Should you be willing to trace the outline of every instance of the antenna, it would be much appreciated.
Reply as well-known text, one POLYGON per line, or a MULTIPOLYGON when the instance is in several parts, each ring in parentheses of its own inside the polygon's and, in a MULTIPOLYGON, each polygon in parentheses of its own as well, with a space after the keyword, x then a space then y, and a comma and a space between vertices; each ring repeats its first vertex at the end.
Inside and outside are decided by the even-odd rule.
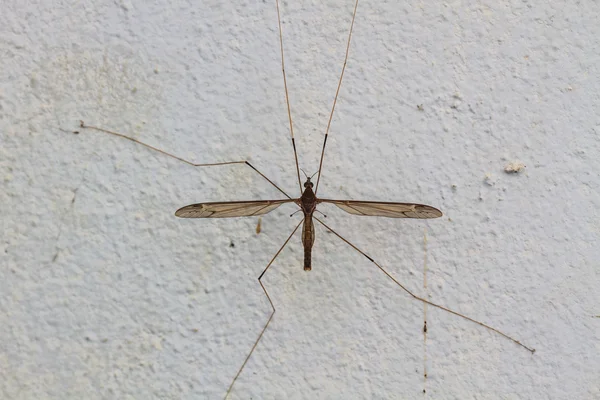
POLYGON ((313 174, 309 177, 307 173, 302 169, 300 167, 300 169, 306 177, 308 179, 312 179, 314 176, 315 175, 319 172, 318 171, 313 174))

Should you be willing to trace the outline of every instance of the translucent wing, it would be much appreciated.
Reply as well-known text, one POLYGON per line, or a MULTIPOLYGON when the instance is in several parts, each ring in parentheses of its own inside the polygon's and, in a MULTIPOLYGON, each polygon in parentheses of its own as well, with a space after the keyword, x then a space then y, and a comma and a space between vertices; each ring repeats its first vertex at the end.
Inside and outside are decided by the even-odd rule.
POLYGON ((378 216, 396 218, 415 218, 422 219, 437 218, 443 215, 441 211, 433 207, 421 204, 386 202, 360 201, 346 200, 339 200, 319 199, 318 201, 324 203, 331 203, 351 214, 367 216, 378 216))
POLYGON ((270 200, 248 201, 226 202, 214 202, 194 204, 183 207, 176 211, 175 216, 183 218, 214 218, 237 217, 253 216, 262 215, 272 211, 282 204, 296 201, 291 199, 284 200, 270 200))

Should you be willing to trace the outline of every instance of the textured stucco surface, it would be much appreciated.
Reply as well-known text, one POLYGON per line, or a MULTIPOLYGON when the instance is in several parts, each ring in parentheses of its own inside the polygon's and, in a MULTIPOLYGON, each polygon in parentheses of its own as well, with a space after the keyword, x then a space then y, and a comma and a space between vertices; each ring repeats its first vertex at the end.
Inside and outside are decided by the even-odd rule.
MULTIPOLYGON (((502 330, 537 349, 535 356, 493 332, 439 310, 428 308, 427 395, 423 396, 423 307, 400 290, 369 261, 317 225, 313 272, 303 272, 300 236, 296 235, 263 279, 279 311, 231 394, 233 399, 600 399, 599 191, 600 5, 596 2, 461 1, 439 2, 383 2, 370 0, 359 5, 350 57, 330 135, 320 196, 334 198, 421 202, 439 207, 446 216, 430 222, 357 217, 323 206, 329 224, 373 257, 411 290, 502 330), (423 290, 423 230, 427 229, 428 289, 423 290), (505 165, 518 160, 527 166, 518 175, 503 172, 505 165)), ((73 136, 79 120, 127 134, 196 162, 214 162, 247 159, 290 193, 297 192, 280 66, 275 2, 88 1, 20 2, 4 0, 0 17, 0 147, 2 238, 0 257, 0 399, 220 399, 268 316, 269 308, 256 279, 300 218, 289 205, 262 218, 262 233, 255 234, 257 219, 179 220, 172 215, 182 205, 203 201, 281 198, 278 192, 244 165, 196 169, 119 139, 88 130, 73 136)), ((288 80, 301 166, 314 173, 344 53, 353 1, 282 2, 288 80)))

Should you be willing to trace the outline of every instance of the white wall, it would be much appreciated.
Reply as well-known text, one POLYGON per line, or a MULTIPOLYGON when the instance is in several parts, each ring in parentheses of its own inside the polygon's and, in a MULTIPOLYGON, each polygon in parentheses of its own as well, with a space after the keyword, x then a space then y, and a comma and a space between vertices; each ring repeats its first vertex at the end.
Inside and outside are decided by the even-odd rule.
MULTIPOLYGON (((349 62, 331 129, 319 196, 333 198, 419 202, 439 207, 446 216, 432 221, 360 218, 323 205, 329 224, 364 250, 411 290, 499 329, 538 350, 533 354, 495 333, 443 311, 429 308, 427 348, 423 344, 423 308, 357 252, 317 225, 313 272, 303 272, 301 239, 298 233, 264 278, 278 312, 231 394, 231 399, 422 399, 424 354, 428 371, 427 399, 592 399, 600 397, 600 298, 598 287, 600 104, 599 3, 592 1, 558 3, 517 1, 383 2, 370 0, 359 4, 349 62), (423 290, 424 229, 428 237, 428 289, 423 290), (504 166, 516 160, 527 165, 519 174, 505 174, 504 166)), ((257 219, 181 220, 172 215, 182 205, 204 201, 281 198, 281 194, 244 165, 196 169, 115 137, 89 130, 73 136, 79 120, 126 134, 199 163, 247 159, 293 195, 297 192, 281 72, 275 2, 123 1, 4 2, 0 20, 0 143, 2 242, 0 277, 0 398, 5 399, 221 399, 270 312, 256 279, 301 217, 288 218, 294 206, 283 206, 262 219, 262 233, 255 234, 257 219)), ((316 172, 323 135, 342 63, 353 0, 281 3, 289 88, 301 167, 316 172)))

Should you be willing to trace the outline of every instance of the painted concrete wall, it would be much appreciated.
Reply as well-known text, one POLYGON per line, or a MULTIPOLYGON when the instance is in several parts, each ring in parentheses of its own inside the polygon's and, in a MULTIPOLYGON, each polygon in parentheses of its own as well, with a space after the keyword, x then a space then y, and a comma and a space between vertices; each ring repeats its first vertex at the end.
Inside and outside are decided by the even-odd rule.
MULTIPOLYGON (((321 197, 426 203, 442 209, 445 217, 430 221, 356 217, 323 205, 328 224, 370 255, 411 291, 495 327, 538 351, 533 355, 495 332, 430 306, 426 347, 422 333, 424 305, 412 299, 364 257, 317 225, 313 272, 303 272, 300 234, 295 235, 264 278, 278 312, 231 394, 231 399, 600 399, 599 191, 600 5, 590 0, 576 3, 511 1, 396 2, 360 1, 349 60, 332 125, 319 193, 321 197), (527 166, 516 174, 503 171, 513 161, 527 166), (423 288, 425 256, 427 260, 427 288, 423 288)), ((292 195, 297 191, 281 72, 275 2, 122 1, 4 2, 0 16, 0 144, 2 239, 0 278, 0 399, 220 399, 269 316, 269 305, 256 279, 300 219, 289 204, 262 218, 262 233, 256 234, 257 219, 183 220, 173 217, 178 207, 201 201, 275 199, 283 196, 245 165, 196 169, 119 138, 88 130, 74 136, 79 120, 129 135, 198 163, 248 160, 292 195)), ((344 54, 353 1, 281 3, 290 97, 301 167, 314 173, 344 54)))

